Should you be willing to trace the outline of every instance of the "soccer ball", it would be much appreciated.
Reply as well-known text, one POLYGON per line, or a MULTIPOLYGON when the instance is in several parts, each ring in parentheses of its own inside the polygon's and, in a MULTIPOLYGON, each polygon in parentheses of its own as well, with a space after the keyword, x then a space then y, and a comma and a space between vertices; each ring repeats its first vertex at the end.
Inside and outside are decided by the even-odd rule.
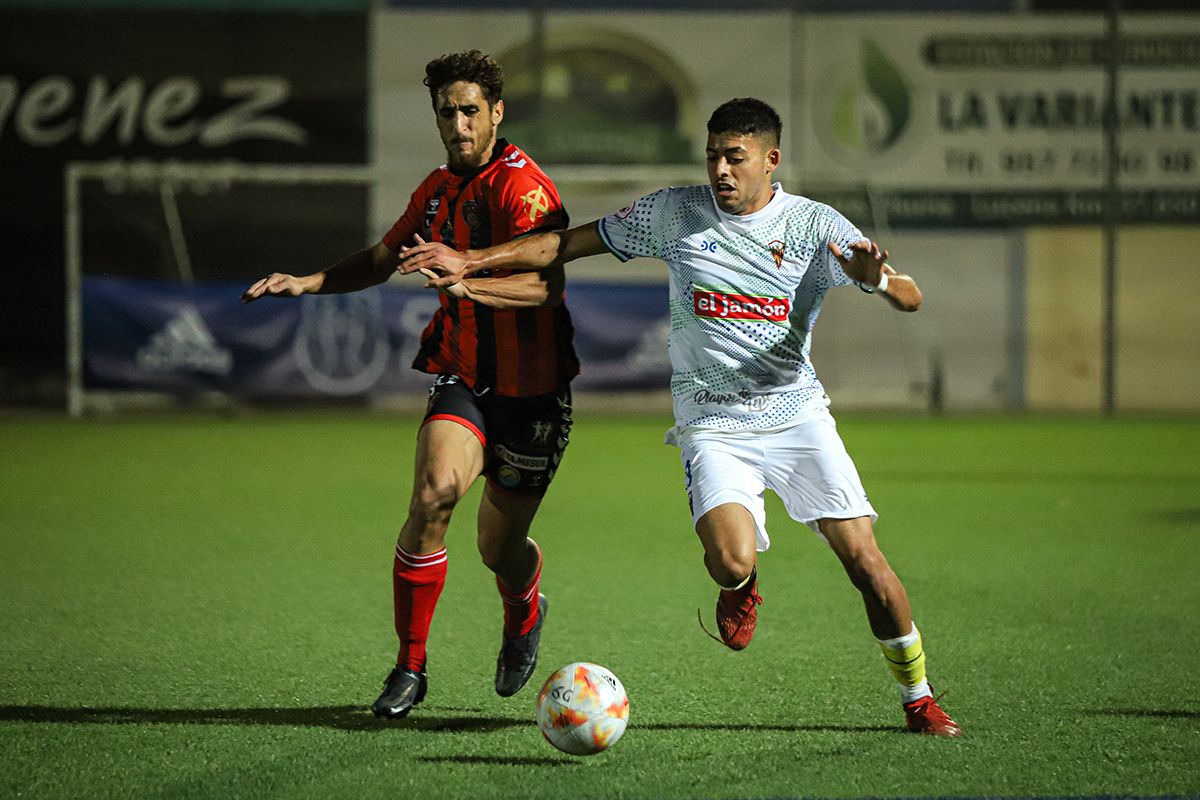
POLYGON ((615 743, 625 731, 629 714, 629 702, 623 686, 617 677, 605 667, 586 662, 574 662, 556 671, 546 680, 537 697, 537 723, 544 737, 559 750, 572 755, 590 755, 600 752, 615 743))

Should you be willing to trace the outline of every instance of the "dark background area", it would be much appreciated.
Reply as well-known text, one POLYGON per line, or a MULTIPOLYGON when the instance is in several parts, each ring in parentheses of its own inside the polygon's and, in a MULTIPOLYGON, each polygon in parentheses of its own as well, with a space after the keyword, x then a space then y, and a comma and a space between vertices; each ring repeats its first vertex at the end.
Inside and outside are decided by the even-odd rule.
MULTIPOLYGON (((250 163, 365 163, 367 156, 367 19, 364 13, 272 13, 0 9, 0 242, 10 289, 0 296, 5 335, 0 339, 0 404, 55 404, 62 401, 64 361, 64 166, 72 160, 137 159, 197 161, 232 160, 250 163), (286 92, 253 110, 245 106, 250 97, 236 83, 247 78, 286 87, 286 92), (278 129, 303 131, 303 141, 291 141, 246 123, 269 118, 278 129), (124 86, 136 112, 125 118, 114 104, 124 86), (233 125, 245 135, 222 143, 216 124, 233 125), (196 102, 161 87, 200 86, 196 102)), ((331 202, 324 192, 309 200, 294 192, 262 194, 239 206, 209 208, 213 227, 188 241, 202 253, 198 261, 206 270, 243 275, 282 242, 302 248, 307 240, 325 239, 330 228, 362 234, 365 201, 331 202), (223 219, 262 229, 250 253, 240 241, 214 230, 223 219)), ((162 252, 106 252, 88 253, 127 269, 142 257, 150 258, 136 269, 155 271, 164 263, 162 252)), ((163 224, 158 198, 148 197, 144 217, 119 213, 124 225, 151 227, 163 224)), ((87 225, 103 224, 105 217, 91 215, 87 225)))

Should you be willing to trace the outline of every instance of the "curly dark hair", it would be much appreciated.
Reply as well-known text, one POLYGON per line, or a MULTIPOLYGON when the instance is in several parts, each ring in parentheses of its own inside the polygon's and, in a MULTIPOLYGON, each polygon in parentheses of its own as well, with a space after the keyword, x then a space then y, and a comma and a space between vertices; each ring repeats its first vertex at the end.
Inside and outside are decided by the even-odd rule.
POLYGON ((477 84, 491 107, 501 98, 504 78, 502 68, 492 57, 476 49, 464 52, 446 54, 428 63, 425 68, 426 76, 422 82, 429 88, 432 103, 436 106, 438 91, 449 84, 459 81, 464 81, 477 84))
POLYGON ((707 123, 707 131, 712 134, 733 133, 752 135, 769 134, 774 137, 774 144, 779 145, 782 129, 782 123, 778 114, 769 104, 754 98, 737 98, 721 104, 713 113, 707 123))

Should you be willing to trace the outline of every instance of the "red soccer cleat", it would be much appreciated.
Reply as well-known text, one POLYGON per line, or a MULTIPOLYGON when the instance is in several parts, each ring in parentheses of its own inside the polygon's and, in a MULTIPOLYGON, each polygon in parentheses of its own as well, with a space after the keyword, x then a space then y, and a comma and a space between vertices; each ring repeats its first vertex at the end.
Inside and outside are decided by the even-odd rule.
POLYGON ((937 702, 941 695, 936 699, 931 696, 926 696, 903 706, 906 714, 908 730, 917 733, 937 736, 954 737, 961 735, 961 727, 942 710, 937 702))
MULTIPOLYGON (((710 637, 720 641, 732 650, 742 650, 750 643, 755 630, 757 618, 757 606, 763 602, 757 591, 757 578, 755 573, 742 589, 732 590, 722 589, 719 593, 716 609, 716 617, 720 638, 714 636, 705 629, 710 637)), ((701 628, 705 628, 701 619, 701 628)))

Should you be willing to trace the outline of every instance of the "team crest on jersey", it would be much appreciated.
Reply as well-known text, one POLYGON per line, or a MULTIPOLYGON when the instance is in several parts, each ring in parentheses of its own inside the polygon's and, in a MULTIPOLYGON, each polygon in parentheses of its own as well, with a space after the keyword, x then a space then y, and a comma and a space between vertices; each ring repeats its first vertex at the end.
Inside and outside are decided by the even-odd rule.
POLYGON ((543 215, 550 210, 550 197, 541 185, 537 185, 535 188, 521 196, 522 206, 523 210, 527 212, 531 223, 536 223, 539 216, 543 215))
POLYGON ((781 269, 784 256, 785 243, 779 240, 773 240, 768 243, 768 248, 774 260, 777 269, 781 269))
POLYGON ((478 230, 481 222, 479 206, 477 202, 469 200, 463 202, 462 211, 464 220, 469 228, 473 231, 478 230))
POLYGON ((781 323, 786 322, 791 310, 791 300, 787 297, 757 296, 717 291, 694 286, 693 295, 693 310, 697 317, 717 319, 759 320, 781 323))

